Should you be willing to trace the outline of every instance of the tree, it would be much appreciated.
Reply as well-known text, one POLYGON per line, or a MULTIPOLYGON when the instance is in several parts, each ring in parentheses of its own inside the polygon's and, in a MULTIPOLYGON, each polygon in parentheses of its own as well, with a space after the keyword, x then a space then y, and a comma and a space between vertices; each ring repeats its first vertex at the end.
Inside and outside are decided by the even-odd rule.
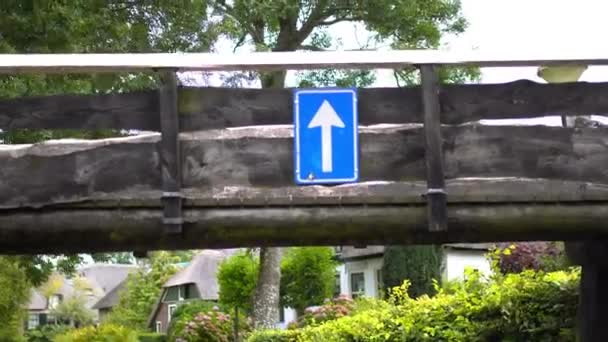
POLYGON ((329 299, 333 296, 335 284, 335 275, 337 263, 334 258, 334 253, 332 249, 328 247, 297 247, 289 249, 282 262, 281 269, 282 274, 281 283, 281 301, 283 305, 294 308, 299 315, 303 314, 306 307, 323 304, 324 300, 329 299))
MULTIPOLYGON (((51 313, 58 321, 67 322, 70 327, 87 325, 93 323, 95 316, 94 312, 87 307, 87 297, 93 295, 100 295, 100 293, 95 293, 95 289, 92 285, 89 280, 83 277, 77 276, 72 279, 73 292, 55 307, 51 309, 51 313)), ((60 277, 54 276, 49 278, 48 286, 46 286, 43 293, 48 298, 58 290, 62 285, 57 286, 61 281, 60 277)))
POLYGON ((384 286, 387 288, 392 288, 401 285, 405 279, 410 281, 411 285, 408 289, 409 295, 414 298, 424 294, 433 295, 435 292, 433 281, 440 281, 443 255, 441 246, 431 245, 414 245, 410 246, 390 246, 386 248, 383 258, 383 266, 382 271, 384 286))
POLYGON ((29 298, 30 292, 30 284, 26 275, 17 258, 5 256, 0 258, 0 317, 2 317, 2 324, 0 324, 0 341, 18 341, 25 316, 25 304, 29 298))
POLYGON ((253 256, 252 251, 248 251, 238 253, 221 262, 217 273, 219 288, 219 300, 222 305, 234 309, 234 336, 235 341, 239 341, 239 334, 238 330, 239 324, 239 309, 251 314, 253 295, 257 284, 257 280, 259 269, 259 260, 253 256))
POLYGON ((146 329, 147 319, 155 304, 161 294, 163 285, 179 268, 175 265, 180 260, 166 252, 160 251, 151 254, 148 265, 129 275, 125 287, 119 296, 119 303, 106 318, 107 322, 144 330, 146 329))
POLYGON ((240 252, 224 260, 220 265, 218 270, 219 300, 221 304, 227 307, 241 309, 248 313, 252 311, 252 298, 256 286, 259 268, 259 262, 258 258, 254 257, 251 252, 240 252))

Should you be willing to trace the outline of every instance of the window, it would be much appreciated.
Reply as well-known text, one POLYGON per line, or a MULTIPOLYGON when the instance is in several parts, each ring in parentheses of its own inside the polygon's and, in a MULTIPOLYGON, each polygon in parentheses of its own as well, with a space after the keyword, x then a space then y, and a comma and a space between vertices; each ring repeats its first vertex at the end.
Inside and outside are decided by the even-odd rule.
POLYGON ((200 297, 198 294, 198 291, 195 284, 188 284, 183 287, 184 290, 182 295, 183 299, 196 299, 200 297))
POLYGON ((157 333, 161 333, 162 324, 161 321, 156 321, 155 332, 157 333))
POLYGON ((167 288, 164 300, 165 302, 169 302, 178 301, 179 299, 179 288, 178 286, 175 286, 167 288))
POLYGON ((170 304, 172 305, 168 305, 168 318, 167 322, 170 322, 172 318, 173 314, 177 307, 177 305, 175 304, 170 304))
POLYGON ((339 296, 341 292, 340 283, 340 273, 336 273, 335 276, 335 282, 334 293, 334 297, 338 297, 339 296))
POLYGON ((379 270, 376 270, 376 276, 377 292, 377 296, 378 298, 382 298, 383 297, 384 287, 383 278, 383 274, 381 269, 377 269, 379 270))
POLYGON ((188 299, 192 299, 199 298, 198 291, 195 284, 185 284, 187 285, 174 286, 167 289, 164 299, 164 302, 173 302, 180 301, 188 299))
POLYGON ((39 315, 37 314, 31 314, 29 315, 28 324, 28 329, 33 329, 39 326, 40 322, 39 321, 39 315))
POLYGON ((353 299, 365 294, 365 284, 364 273, 360 272, 361 273, 352 273, 351 276, 351 294, 353 299))

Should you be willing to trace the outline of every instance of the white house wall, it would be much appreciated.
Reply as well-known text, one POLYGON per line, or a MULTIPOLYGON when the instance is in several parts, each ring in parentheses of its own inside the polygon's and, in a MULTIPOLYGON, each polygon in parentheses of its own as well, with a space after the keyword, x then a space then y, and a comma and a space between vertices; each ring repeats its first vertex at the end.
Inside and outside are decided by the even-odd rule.
POLYGON ((486 275, 491 273, 490 263, 485 256, 486 251, 476 250, 454 249, 447 249, 445 255, 445 262, 444 277, 448 280, 460 280, 464 278, 464 273, 466 266, 477 270, 486 275))
POLYGON ((351 273, 364 273, 364 278, 365 296, 370 297, 377 297, 378 295, 377 291, 378 283, 376 274, 378 270, 382 270, 382 257, 377 257, 368 259, 353 261, 349 261, 343 264, 343 266, 340 270, 340 274, 341 294, 352 295, 350 280, 351 273))
MULTIPOLYGON (((339 265, 336 269, 340 276, 340 294, 352 296, 351 285, 351 274, 360 272, 364 274, 365 296, 378 298, 378 286, 377 271, 382 269, 383 259, 381 256, 367 259, 352 261, 347 261, 339 265)), ((444 256, 444 265, 443 278, 448 280, 463 279, 465 267, 471 267, 478 270, 484 274, 491 274, 490 264, 485 255, 487 252, 483 250, 478 250, 454 249, 446 248, 444 256)))

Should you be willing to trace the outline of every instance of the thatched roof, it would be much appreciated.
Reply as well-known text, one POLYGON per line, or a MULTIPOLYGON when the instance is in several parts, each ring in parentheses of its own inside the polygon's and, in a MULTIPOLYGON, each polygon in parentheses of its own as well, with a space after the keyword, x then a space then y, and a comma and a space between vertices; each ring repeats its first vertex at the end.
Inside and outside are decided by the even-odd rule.
POLYGON ((232 253, 222 250, 204 250, 195 256, 187 267, 179 271, 166 282, 163 287, 165 288, 189 284, 195 284, 200 295, 201 299, 210 300, 218 300, 219 288, 216 275, 220 262, 232 253))

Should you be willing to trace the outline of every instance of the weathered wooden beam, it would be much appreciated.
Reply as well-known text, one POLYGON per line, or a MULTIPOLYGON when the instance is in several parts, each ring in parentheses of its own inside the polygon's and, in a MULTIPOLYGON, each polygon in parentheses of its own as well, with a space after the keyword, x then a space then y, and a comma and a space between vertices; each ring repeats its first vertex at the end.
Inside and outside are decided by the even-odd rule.
MULTIPOLYGON (((185 208, 246 208, 325 205, 425 205, 426 181, 408 181, 406 182, 369 182, 348 184, 337 186, 293 186, 272 188, 264 187, 230 186, 214 188, 182 188, 185 208)), ((608 184, 598 184, 582 182, 540 179, 510 178, 475 178, 451 179, 446 182, 446 187, 451 195, 447 201, 452 204, 505 203, 528 203, 532 205, 546 203, 579 203, 608 202, 608 184)), ((128 188, 124 190, 108 192, 97 192, 82 196, 59 196, 46 203, 16 203, 0 206, 0 210, 27 209, 62 208, 73 209, 161 208, 161 190, 145 190, 138 188, 128 188)))
MULTIPOLYGON (((485 119, 530 118, 551 115, 602 115, 608 113, 608 83, 589 83, 539 84, 525 79, 511 83, 495 84, 444 85, 440 89, 441 123, 446 124, 457 124, 485 119)), ((150 131, 160 131, 158 112, 159 103, 156 90, 130 93, 107 95, 67 95, 25 98, 0 101, 0 129, 60 129, 136 129, 150 131)), ((179 88, 180 129, 184 131, 257 125, 293 124, 291 91, 287 89, 179 88)), ((418 87, 402 88, 381 88, 359 89, 359 124, 364 125, 383 123, 423 123, 423 114, 418 87)))
POLYGON ((575 205, 551 204, 532 205, 528 204, 473 204, 449 205, 449 231, 428 232, 425 206, 312 206, 293 208, 245 208, 185 209, 182 235, 167 234, 161 220, 163 211, 156 209, 73 209, 8 211, 0 215, 0 253, 67 253, 104 251, 242 247, 253 246, 424 244, 428 243, 595 239, 608 237, 608 203, 575 205))
MULTIPOLYGON (((0 206, 43 203, 118 191, 161 189, 159 146, 160 134, 150 134, 141 136, 88 141, 74 140, 54 141, 33 145, 0 145, 0 206)), ((515 177, 556 179, 602 183, 608 183, 608 175, 604 169, 608 162, 607 128, 588 128, 582 129, 536 126, 496 126, 466 125, 442 128, 446 178, 481 177, 515 177)), ((225 130, 181 134, 182 174, 183 188, 223 187, 230 186, 279 187, 294 185, 293 168, 292 128, 276 128, 225 130)), ((359 138, 361 151, 360 181, 423 181, 426 177, 423 127, 406 125, 398 127, 362 128, 359 138)))
POLYGON ((440 110, 439 97, 439 81, 436 67, 431 65, 425 65, 420 68, 421 75, 422 91, 421 95, 424 115, 425 154, 426 164, 427 190, 426 196, 428 200, 428 218, 430 231, 443 231, 447 229, 446 194, 444 175, 443 157, 441 133, 440 110))
POLYGON ((176 233, 181 232, 182 222, 182 196, 181 192, 182 182, 182 174, 181 170, 182 162, 180 155, 179 126, 177 107, 177 78, 174 71, 166 71, 161 74, 163 84, 159 92, 160 100, 161 140, 160 156, 161 164, 162 186, 163 192, 162 196, 163 206, 163 222, 166 226, 169 232, 176 233))
POLYGON ((591 55, 579 49, 562 50, 558 57, 548 49, 533 51, 526 49, 511 49, 506 53, 502 51, 447 51, 427 49, 414 49, 416 50, 350 51, 288 51, 254 52, 242 54, 192 53, 95 53, 73 54, 0 54, 0 73, 47 73, 145 71, 167 68, 183 71, 239 71, 246 70, 269 71, 300 70, 326 68, 340 69, 349 68, 402 68, 409 65, 422 65, 431 64, 455 66, 522 66, 555 65, 608 65, 608 60, 601 51, 591 55))

